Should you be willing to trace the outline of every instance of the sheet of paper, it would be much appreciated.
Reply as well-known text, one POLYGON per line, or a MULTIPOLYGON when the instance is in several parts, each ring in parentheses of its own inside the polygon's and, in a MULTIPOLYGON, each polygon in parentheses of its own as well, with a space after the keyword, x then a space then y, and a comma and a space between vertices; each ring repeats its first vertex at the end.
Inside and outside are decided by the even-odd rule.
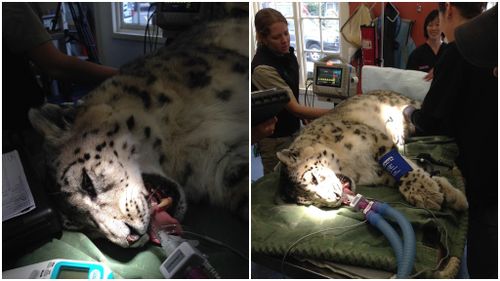
POLYGON ((10 219, 26 213, 36 208, 36 206, 23 169, 18 152, 15 150, 11 152, 3 154, 2 165, 2 221, 10 219))

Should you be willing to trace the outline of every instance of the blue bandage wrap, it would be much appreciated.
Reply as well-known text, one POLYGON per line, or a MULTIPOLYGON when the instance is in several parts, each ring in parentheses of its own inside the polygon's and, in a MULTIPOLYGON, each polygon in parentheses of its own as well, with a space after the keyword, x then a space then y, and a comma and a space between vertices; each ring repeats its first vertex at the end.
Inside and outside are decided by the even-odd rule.
POLYGON ((401 177, 405 175, 412 170, 411 166, 405 161, 396 149, 392 149, 392 150, 384 155, 380 158, 379 163, 388 172, 399 182, 401 177))

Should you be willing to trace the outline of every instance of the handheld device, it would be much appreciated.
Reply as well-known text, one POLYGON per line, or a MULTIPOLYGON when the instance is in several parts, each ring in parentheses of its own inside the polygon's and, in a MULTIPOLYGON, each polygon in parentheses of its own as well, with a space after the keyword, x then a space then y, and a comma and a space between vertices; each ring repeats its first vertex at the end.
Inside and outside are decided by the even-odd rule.
POLYGON ((187 276, 182 276, 184 269, 188 266, 198 266, 203 264, 205 259, 202 254, 192 247, 186 242, 182 242, 162 264, 160 267, 160 270, 164 277, 168 279, 175 278, 182 278, 187 276))
POLYGON ((185 240, 174 235, 170 235, 163 231, 159 231, 158 236, 161 242, 162 247, 167 255, 167 258, 160 267, 160 271, 165 278, 169 279, 173 278, 192 279, 221 278, 215 270, 210 264, 204 255, 197 249, 185 240))
POLYGON ((5 271, 2 272, 2 278, 7 279, 113 279, 113 273, 107 266, 100 262, 84 261, 61 259, 55 259, 17 268, 5 271))
POLYGON ((287 93, 286 90, 273 88, 268 90, 254 91, 251 94, 251 107, 252 111, 251 116, 251 122, 252 126, 258 125, 258 124, 267 120, 277 115, 284 107, 290 100, 290 98, 287 93))

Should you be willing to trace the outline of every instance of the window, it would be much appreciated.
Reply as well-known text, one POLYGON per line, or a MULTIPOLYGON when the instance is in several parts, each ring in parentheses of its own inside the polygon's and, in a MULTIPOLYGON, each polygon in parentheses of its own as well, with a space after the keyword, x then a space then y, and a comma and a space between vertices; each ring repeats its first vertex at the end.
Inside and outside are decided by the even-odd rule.
MULTIPOLYGON (((266 8, 273 8, 281 12, 287 18, 290 35, 290 45, 295 48, 295 53, 301 65, 301 86, 308 77, 312 77, 314 62, 328 55, 336 54, 340 55, 342 50, 340 33, 341 19, 340 4, 336 2, 260 2, 254 4, 253 9, 255 14, 259 9, 266 8)), ((253 31, 252 37, 255 42, 255 35, 253 31)))
POLYGON ((148 16, 148 11, 150 7, 150 3, 138 2, 124 2, 120 3, 122 15, 122 24, 134 28, 138 26, 143 29, 147 22, 149 15, 151 15, 151 10, 148 16))
MULTIPOLYGON (((134 36, 134 35, 138 36, 143 37, 148 20, 154 11, 154 7, 148 2, 112 2, 114 25, 114 33, 119 35, 119 37, 123 37, 123 35, 134 36)), ((150 20, 148 24, 152 25, 152 20, 150 20)), ((161 37, 161 34, 158 35, 161 37)))

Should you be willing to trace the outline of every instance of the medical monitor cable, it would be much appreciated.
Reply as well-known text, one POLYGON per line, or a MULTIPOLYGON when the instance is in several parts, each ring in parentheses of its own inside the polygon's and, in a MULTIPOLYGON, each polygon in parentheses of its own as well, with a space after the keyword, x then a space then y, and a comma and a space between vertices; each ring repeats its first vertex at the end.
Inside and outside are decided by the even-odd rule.
MULTIPOLYGON (((447 230, 443 223, 437 218, 434 212, 429 209, 414 206, 401 202, 386 202, 384 203, 391 204, 397 204, 402 205, 409 208, 416 209, 424 210, 432 216, 432 219, 436 224, 439 228, 441 228, 444 233, 445 239, 445 243, 444 247, 446 251, 446 255, 439 260, 438 264, 434 268, 430 269, 424 269, 409 276, 409 278, 414 278, 426 271, 438 271, 444 261, 449 258, 450 254, 450 251, 448 243, 449 237, 447 230)), ((374 201, 378 201, 376 199, 368 197, 365 197, 366 199, 374 201)))
MULTIPOLYGON (((410 208, 423 210, 427 212, 431 215, 438 226, 443 230, 445 237, 445 244, 444 246, 446 250, 446 255, 442 258, 439 261, 435 268, 431 269, 424 269, 417 272, 411 275, 407 276, 407 278, 413 278, 418 276, 426 271, 438 271, 444 261, 449 257, 450 253, 448 242, 448 233, 446 227, 443 225, 432 211, 426 208, 422 208, 413 206, 400 202, 386 202, 386 204, 399 204, 410 208)), ((287 257, 291 251, 298 243, 304 239, 322 232, 333 230, 340 228, 346 228, 355 227, 359 225, 364 224, 367 220, 362 221, 362 222, 348 226, 329 228, 311 233, 304 236, 300 238, 293 243, 291 245, 285 253, 281 263, 281 274, 285 275, 284 269, 284 265, 287 257)), ((365 197, 366 199, 376 201, 375 199, 371 198, 365 197)))
POLYGON ((404 202, 385 202, 388 204, 399 204, 409 208, 423 210, 427 212, 433 217, 433 221, 437 224, 437 226, 443 230, 445 238, 445 243, 444 247, 446 251, 446 255, 440 259, 437 265, 432 269, 425 269, 421 270, 410 276, 408 277, 413 279, 421 274, 426 271, 438 271, 444 261, 450 257, 450 251, 448 243, 449 237, 447 230, 443 223, 439 221, 439 220, 434 213, 430 209, 418 207, 403 203, 404 202))
POLYGON ((284 270, 284 266, 286 259, 286 258, 294 247, 301 241, 309 237, 320 233, 325 232, 331 231, 339 229, 343 229, 347 228, 348 229, 356 227, 364 224, 368 221, 366 220, 361 221, 361 222, 346 226, 343 226, 328 228, 310 233, 300 238, 291 244, 291 245, 285 253, 281 262, 281 274, 285 276, 286 276, 284 270))
POLYGON ((309 80, 307 80, 306 83, 306 85, 304 97, 304 104, 307 106, 312 105, 310 106, 314 106, 314 92, 312 95, 312 103, 311 100, 310 101, 309 96, 308 91, 309 87, 313 85, 313 81, 309 80), (308 84, 307 81, 310 81, 308 84))
POLYGON ((156 15, 157 11, 156 10, 156 5, 157 4, 153 3, 148 7, 147 17, 146 28, 145 26, 144 42, 143 51, 145 55, 148 51, 148 42, 149 44, 149 52, 151 52, 155 50, 157 45, 159 28, 156 24, 152 27, 153 31, 150 31, 150 22, 152 26, 152 20, 156 15), (151 14, 151 11, 154 7, 154 10, 151 14), (155 32, 156 30, 156 35, 154 34, 155 32))
POLYGON ((197 237, 205 240, 219 246, 227 248, 229 250, 235 254, 239 256, 243 259, 248 261, 248 257, 243 253, 231 246, 225 243, 205 235, 189 231, 185 231, 184 229, 183 233, 197 237))
POLYGON ((184 230, 190 226, 182 225, 183 230, 182 233, 185 234, 191 235, 204 240, 221 247, 225 248, 244 259, 244 260, 248 261, 250 259, 245 254, 233 247, 219 240, 213 238, 209 236, 190 231, 184 230))

